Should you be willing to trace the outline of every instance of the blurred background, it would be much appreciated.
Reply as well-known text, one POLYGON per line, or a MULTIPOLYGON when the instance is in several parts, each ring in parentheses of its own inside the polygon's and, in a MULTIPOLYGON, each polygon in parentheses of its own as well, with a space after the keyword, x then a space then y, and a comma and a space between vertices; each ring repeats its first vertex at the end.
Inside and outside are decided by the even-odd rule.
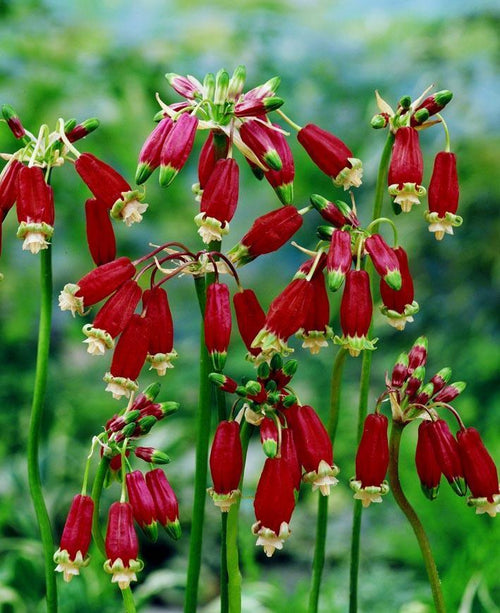
MULTIPOLYGON (((53 128, 57 119, 99 117, 102 127, 79 145, 110 163, 132 182, 141 145, 153 126, 157 91, 168 102, 179 100, 164 78, 166 71, 196 76, 245 63, 248 88, 280 74, 284 110, 300 124, 313 122, 341 137, 365 164, 364 184, 356 193, 359 216, 365 225, 370 220, 376 170, 385 135, 370 128, 375 88, 394 106, 402 95, 416 97, 431 83, 456 95, 445 112, 459 166, 463 225, 439 244, 428 231, 420 209, 397 219, 401 241, 409 254, 420 312, 404 332, 395 332, 377 314, 375 333, 380 339, 373 360, 371 405, 384 389, 384 374, 421 333, 429 337, 429 376, 446 365, 453 368, 453 378, 469 385, 456 404, 467 425, 477 426, 498 464, 500 460, 500 414, 498 301, 500 188, 498 162, 500 153, 498 4, 492 0, 460 1, 422 0, 418 3, 386 1, 252 0, 211 2, 160 0, 127 1, 113 0, 0 0, 0 102, 12 104, 32 133, 44 122, 53 128)), ((4 224, 0 295, 0 612, 9 613, 42 611, 42 555, 28 491, 24 457, 34 372, 38 309, 38 261, 15 239, 16 219, 11 213, 4 224)), ((169 293, 176 329, 177 366, 163 381, 160 400, 179 400, 181 409, 146 440, 174 458, 166 471, 180 501, 184 537, 174 544, 163 534, 155 545, 140 541, 146 565, 135 591, 141 612, 181 611, 188 550, 194 464, 193 420, 196 411, 198 311, 191 280, 184 278, 172 280, 169 293)), ((58 310, 55 300, 49 383, 41 453, 43 481, 57 542, 73 495, 78 492, 91 438, 121 405, 110 399, 101 380, 110 358, 92 359, 82 347, 81 323, 58 310)), ((404 433, 401 467, 403 484, 428 530, 450 611, 494 613, 500 610, 498 517, 478 516, 443 483, 439 498, 431 504, 421 493, 414 466, 415 426, 404 433)), ((292 521, 293 536, 270 561, 254 546, 252 497, 263 459, 258 447, 251 446, 241 513, 241 554, 245 611, 298 613, 306 609, 317 499, 305 486, 292 521)), ((416 539, 390 496, 364 513, 360 573, 360 612, 430 613, 433 607, 416 539)), ((347 611, 352 495, 347 483, 354 470, 357 392, 361 359, 347 361, 335 457, 342 481, 332 494, 321 610, 330 613, 347 611)), ((180 239, 196 250, 201 247, 192 218, 197 213, 190 186, 197 180, 194 155, 169 190, 160 190, 154 177, 147 183, 149 208, 140 227, 116 227, 119 255, 141 256, 151 244, 180 239)), ((68 282, 75 282, 93 266, 85 242, 83 204, 89 193, 69 164, 52 174, 56 200, 56 231, 53 242, 55 294, 68 282)), ((60 584, 61 613, 120 611, 120 597, 102 568, 98 551, 89 567, 69 585, 60 584)), ((241 270, 242 284, 255 289, 265 308, 289 280, 304 257, 289 244, 277 254, 265 256, 241 270)), ((329 372, 336 347, 311 357, 293 341, 301 365, 293 383, 301 399, 326 416, 329 400, 329 372)), ((279 205, 267 182, 258 183, 243 163, 240 204, 224 248, 234 245, 257 217, 279 205)), ((208 503, 199 611, 217 611, 219 513, 208 503)), ((305 207, 312 192, 335 198, 342 196, 301 151, 292 134, 291 142, 296 158, 295 205, 305 207)), ((445 146, 440 127, 421 134, 427 185, 435 153, 445 146)), ((235 378, 253 374, 236 333, 225 371, 235 378)), ((314 247, 318 214, 310 212, 295 239, 305 247, 314 247)), ((0 151, 13 152, 17 144, 5 126, 0 128, 0 151)), ((116 484, 105 493, 103 509, 119 495, 116 484)), ((339 331, 337 296, 332 301, 332 326, 339 331)), ((146 370, 139 380, 143 388, 155 378, 146 370)), ((387 197, 383 213, 392 215, 387 197)))

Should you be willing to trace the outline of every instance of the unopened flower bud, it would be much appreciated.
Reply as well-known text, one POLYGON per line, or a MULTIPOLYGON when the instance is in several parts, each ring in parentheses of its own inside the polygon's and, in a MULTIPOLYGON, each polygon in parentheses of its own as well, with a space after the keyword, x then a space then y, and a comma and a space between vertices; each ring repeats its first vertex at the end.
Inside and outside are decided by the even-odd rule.
POLYGON ((170 463, 171 459, 167 454, 159 450, 152 447, 145 447, 139 446, 134 449, 134 455, 138 458, 144 461, 152 464, 163 465, 170 463))
POLYGON ((464 479, 464 472, 461 461, 457 441, 453 436, 446 422, 441 419, 437 419, 439 420, 430 422, 429 433, 433 449, 442 472, 456 493, 461 496, 465 495, 466 489, 466 485, 464 479))
POLYGON ((271 417, 265 417, 261 422, 259 427, 261 443, 266 456, 272 458, 276 457, 278 450, 278 431, 276 423, 271 417))
POLYGON ((161 120, 147 138, 140 152, 138 166, 136 172, 135 180, 138 185, 144 183, 153 172, 160 164, 161 160, 161 152, 166 138, 173 127, 174 123, 170 117, 166 117, 161 120))
POLYGON ((179 539, 182 533, 179 518, 178 502, 175 494, 162 469, 158 468, 146 473, 146 482, 154 500, 155 504, 157 521, 165 528, 168 535, 175 540, 179 539))
POLYGON ((439 371, 432 377, 430 381, 433 385, 433 395, 438 393, 447 384, 451 377, 452 371, 450 368, 446 367, 439 371))
POLYGON ((198 120, 195 116, 188 113, 182 113, 174 125, 169 131, 164 141, 160 156, 160 168, 159 181, 161 186, 167 187, 174 179, 185 164, 192 149, 196 132, 198 125, 198 120))
POLYGON ((100 123, 97 118, 89 118, 78 124, 77 124, 68 131, 67 131, 65 125, 65 134, 70 142, 75 142, 85 137, 89 134, 94 131, 99 127, 100 123))
POLYGON ((420 425, 418 431, 418 436, 416 449, 415 460, 417 471, 420 481, 422 490, 426 497, 433 501, 437 497, 439 488, 442 471, 436 457, 433 444, 430 437, 430 431, 433 427, 432 422, 425 420, 420 425))
POLYGON ((232 325, 231 319, 230 300, 229 291, 227 285, 222 283, 211 283, 207 289, 206 304, 204 318, 204 323, 205 343, 212 360, 215 370, 222 370, 226 360, 232 325))
POLYGON ((248 146, 262 164, 273 170, 279 171, 282 167, 282 161, 274 143, 270 135, 271 128, 254 119, 251 119, 244 122, 241 126, 239 132, 243 143, 248 146))
POLYGON ((18 139, 22 138, 26 133, 24 128, 16 112, 12 106, 5 103, 2 107, 2 114, 14 136, 18 139))
POLYGON ((428 342, 426 336, 420 336, 414 343, 408 355, 408 374, 412 374, 415 369, 421 366, 425 365, 427 359, 428 347, 428 342))
POLYGON ((417 313, 419 309, 419 305, 414 299, 414 289, 413 282, 409 268, 407 255, 402 247, 398 247, 393 250, 397 258, 402 281, 400 290, 396 290, 392 288, 386 283, 384 279, 380 279, 380 293, 383 301, 383 305, 380 310, 387 318, 388 323, 399 330, 403 330, 407 322, 413 322, 413 315, 417 313))
POLYGON ((332 235, 326 263, 328 288, 332 291, 339 289, 343 282, 348 271, 350 270, 352 262, 351 241, 351 236, 349 232, 341 230, 335 230, 332 235))
POLYGON ((243 456, 240 435, 240 427, 236 421, 221 421, 218 426, 215 435, 210 454, 210 469, 213 482, 213 487, 209 489, 209 493, 213 500, 215 505, 220 507, 222 512, 228 512, 231 505, 238 501, 240 495, 239 484, 243 469, 243 456))
POLYGON ((135 521, 151 541, 156 541, 158 534, 155 505, 142 472, 138 470, 126 474, 126 482, 128 498, 132 508, 135 521))
POLYGON ((409 212, 413 206, 420 203, 419 198, 425 196, 426 190, 421 186, 423 175, 423 156, 420 148, 418 132, 412 127, 400 127, 396 133, 388 175, 389 194, 394 197, 395 204, 399 204, 403 212, 409 212))
POLYGON ((449 403, 453 400, 460 394, 465 390, 466 384, 465 382, 454 382, 454 383, 447 385, 441 389, 438 393, 433 399, 434 402, 440 402, 449 403))
POLYGON ((401 388, 408 376, 408 355, 405 353, 401 353, 398 358, 393 368, 391 379, 391 385, 396 388, 401 388))

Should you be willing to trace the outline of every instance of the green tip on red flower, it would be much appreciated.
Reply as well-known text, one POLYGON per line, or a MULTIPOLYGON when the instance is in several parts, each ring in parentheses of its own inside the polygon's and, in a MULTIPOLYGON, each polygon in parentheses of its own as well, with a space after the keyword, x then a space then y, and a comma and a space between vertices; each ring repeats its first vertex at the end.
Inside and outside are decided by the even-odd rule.
POLYGON ((285 205, 289 205, 293 203, 294 195, 294 188, 293 183, 289 183, 281 185, 275 187, 274 190, 278 197, 281 202, 285 205))
POLYGON ((282 169, 282 161, 277 151, 272 149, 265 152, 263 156, 263 160, 270 169, 278 171, 282 169))
POLYGON ((401 274, 399 270, 389 270, 384 277, 384 280, 387 284, 391 288, 397 291, 401 289, 402 283, 402 279, 401 274))
POLYGON ((159 182, 162 187, 168 187, 173 181, 178 174, 179 170, 170 165, 165 166, 161 166, 159 174, 159 182))
POLYGON ((174 540, 179 540, 182 535, 182 529, 180 523, 178 519, 174 520, 176 521, 170 522, 164 526, 165 530, 170 538, 174 540))
POLYGON ((139 185, 145 182, 153 172, 155 168, 144 162, 139 164, 136 171, 135 180, 136 184, 139 185))

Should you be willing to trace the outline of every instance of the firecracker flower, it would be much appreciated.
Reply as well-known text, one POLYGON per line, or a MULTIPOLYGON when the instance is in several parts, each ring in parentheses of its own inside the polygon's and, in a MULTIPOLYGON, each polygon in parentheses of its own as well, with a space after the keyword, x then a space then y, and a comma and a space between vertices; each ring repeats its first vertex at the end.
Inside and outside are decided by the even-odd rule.
POLYGON ((126 474, 126 483, 128 498, 133 511, 134 518, 139 526, 151 541, 157 541, 158 531, 155 504, 142 472, 138 470, 126 474))
POLYGON ((393 250, 398 260, 402 282, 399 290, 392 289, 382 278, 380 281, 380 292, 383 303, 381 310, 382 314, 386 317, 389 324, 399 330, 404 330, 406 323, 413 323, 413 317, 419 310, 419 305, 414 299, 414 286, 409 267, 407 254, 402 247, 398 247, 393 250))
POLYGON ((182 533, 179 518, 178 500, 162 469, 158 468, 151 471, 147 472, 145 476, 147 484, 155 503, 157 520, 163 526, 167 533, 172 539, 177 540, 180 538, 182 533))
POLYGON ((160 168, 159 179, 160 185, 166 187, 170 185, 185 164, 192 149, 198 125, 198 121, 197 117, 188 113, 183 113, 177 119, 164 140, 160 155, 160 168))
POLYGON ((455 154, 447 151, 441 151, 436 156, 428 192, 428 203, 429 209, 425 215, 426 220, 429 224, 429 231, 434 233, 436 240, 442 240, 445 234, 453 235, 453 227, 459 227, 463 221, 462 217, 456 215, 459 198, 459 188, 455 154))
POLYGON ((318 267, 311 278, 311 283, 313 291, 313 295, 311 307, 307 312, 303 325, 297 334, 299 338, 303 340, 302 347, 309 350, 313 355, 318 354, 321 349, 328 346, 328 339, 333 338, 333 331, 329 325, 330 317, 330 305, 323 272, 320 266, 318 267))
POLYGON ((243 469, 243 457, 240 436, 240 428, 237 421, 220 421, 216 430, 210 453, 210 469, 213 485, 208 491, 215 505, 219 507, 222 512, 228 512, 232 504, 236 503, 240 496, 239 485, 243 469))
POLYGON ((395 253, 387 244, 381 235, 374 234, 366 238, 364 245, 366 250, 369 254, 376 271, 384 281, 390 287, 395 290, 400 290, 402 282, 398 259, 395 253))
POLYGON ((139 154, 139 162, 137 167, 135 180, 138 185, 144 183, 154 171, 160 165, 162 148, 166 138, 173 127, 174 123, 170 117, 165 117, 159 121, 157 125, 146 140, 139 154))
POLYGON ((108 263, 116 258, 116 241, 114 232, 107 205, 103 202, 95 198, 87 200, 85 204, 86 230, 87 241, 90 253, 94 263, 98 266, 108 263))
POLYGON ((261 352, 260 348, 251 346, 258 333, 263 327, 265 323, 266 315, 260 304, 254 291, 250 289, 244 289, 233 294, 233 303, 240 335, 249 353, 248 356, 251 359, 256 358, 261 352))
POLYGON ((137 573, 143 569, 143 562, 138 559, 138 540, 134 527, 132 506, 127 502, 114 502, 109 509, 108 524, 106 533, 105 546, 107 558, 104 564, 104 569, 107 573, 112 574, 112 583, 117 583, 121 590, 128 588, 131 582, 137 580, 137 573))
POLYGON ((146 316, 150 323, 151 333, 149 337, 147 360, 151 365, 150 368, 155 370, 159 376, 164 376, 168 368, 173 368, 172 360, 176 358, 178 354, 173 347, 174 339, 174 330, 173 321, 168 300, 167 292, 161 287, 154 287, 152 290, 146 290, 143 294, 143 303, 146 309, 146 316))
POLYGON ((388 175, 388 186, 389 194, 394 197, 394 203, 400 205, 402 212, 409 212, 413 205, 420 204, 420 198, 426 195, 426 189, 421 185, 423 176, 423 158, 419 142, 419 135, 415 128, 402 126, 396 132, 388 175))
POLYGON ((417 443, 415 455, 415 462, 417 471, 420 481, 422 490, 425 496, 431 500, 433 500, 437 497, 439 489, 442 471, 436 457, 430 436, 431 420, 423 420, 419 427, 417 443))
POLYGON ((465 495, 466 487, 464 476, 464 471, 460 457, 458 443, 451 432, 447 423, 441 419, 430 422, 429 433, 432 446, 442 473, 448 481, 456 493, 461 496, 465 495))
POLYGON ((69 582, 75 576, 80 574, 80 569, 88 565, 90 558, 87 554, 91 539, 92 523, 92 519, 94 508, 94 503, 91 497, 79 494, 74 497, 65 524, 59 547, 54 556, 54 561, 57 565, 55 571, 63 573, 64 581, 69 582))
POLYGON ((312 194, 310 197, 310 202, 323 218, 330 223, 336 228, 342 229, 345 226, 359 227, 360 223, 357 217, 356 212, 343 201, 337 201, 333 202, 328 200, 319 194, 312 194))
POLYGON ((266 179, 273 188, 281 201, 284 205, 288 205, 292 203, 294 198, 293 183, 295 171, 293 155, 285 136, 281 130, 279 124, 271 124, 275 129, 269 131, 269 135, 282 162, 282 168, 279 170, 270 169, 263 174, 266 179))
POLYGON ((231 318, 230 299, 228 286, 223 283, 212 283, 207 287, 206 298, 206 303, 204 317, 204 331, 205 343, 208 352, 212 359, 215 370, 222 370, 226 360, 228 347, 230 339, 232 323, 231 318))

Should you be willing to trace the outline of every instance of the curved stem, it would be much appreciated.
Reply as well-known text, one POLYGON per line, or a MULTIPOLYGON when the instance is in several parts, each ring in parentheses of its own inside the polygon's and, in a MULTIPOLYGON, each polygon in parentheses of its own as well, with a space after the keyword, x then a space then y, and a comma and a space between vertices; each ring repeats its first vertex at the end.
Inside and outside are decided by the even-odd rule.
POLYGON ((55 613, 57 609, 57 587, 52 556, 55 550, 50 521, 43 495, 39 464, 39 449, 40 435, 47 381, 51 323, 52 293, 52 280, 51 245, 45 250, 41 251, 40 256, 41 266, 40 270, 41 292, 38 340, 35 376, 30 424, 29 428, 27 448, 28 479, 30 492, 41 536, 44 557, 46 589, 46 601, 48 613, 55 613))
MULTIPOLYGON (((312 580, 309 601, 308 613, 317 613, 318 609, 320 590, 325 558, 325 547, 327 532, 328 506, 329 496, 319 495, 314 556, 312 568, 312 580)), ((340 348, 334 361, 331 378, 330 397, 330 409, 327 430, 333 445, 336 434, 339 414, 341 383, 343 368, 347 352, 345 348, 340 348)))
POLYGON ((444 601, 437 569, 431 550, 429 541, 422 524, 418 516, 403 492, 399 478, 399 453, 401 436, 404 428, 404 424, 397 422, 393 422, 391 430, 390 447, 389 483, 396 502, 407 518, 413 529, 421 550, 428 576, 433 596, 436 613, 445 613, 445 605, 444 601))

